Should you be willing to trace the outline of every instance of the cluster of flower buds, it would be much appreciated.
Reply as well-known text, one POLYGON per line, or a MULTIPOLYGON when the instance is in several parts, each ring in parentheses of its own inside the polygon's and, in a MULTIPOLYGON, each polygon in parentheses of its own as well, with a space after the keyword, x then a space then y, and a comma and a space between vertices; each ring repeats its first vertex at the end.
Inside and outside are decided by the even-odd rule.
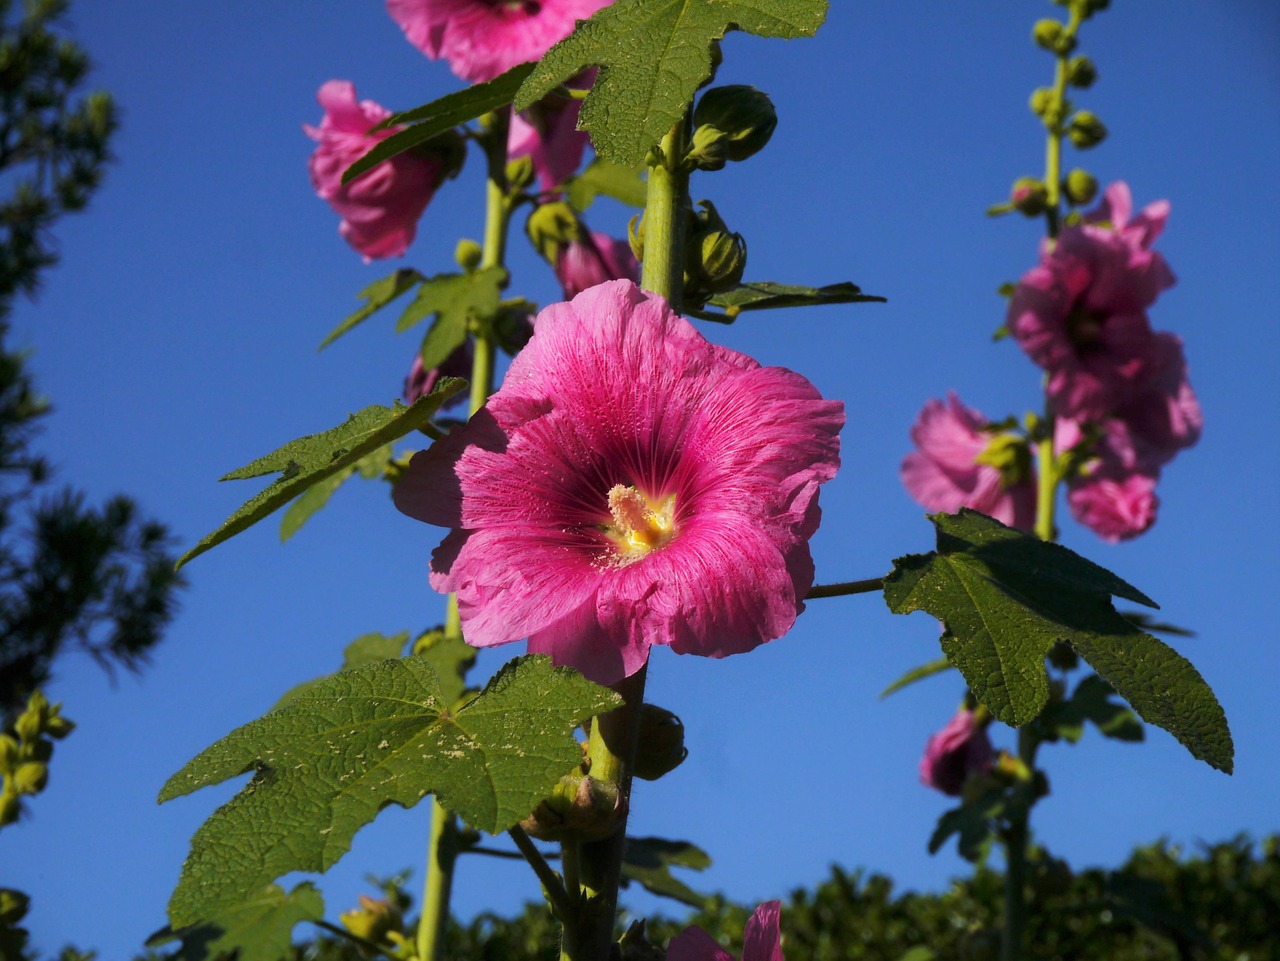
POLYGON ((720 170, 730 161, 743 161, 760 151, 769 142, 777 122, 776 110, 768 95, 749 85, 729 85, 710 89, 702 95, 694 111, 692 141, 684 159, 690 169, 720 170))
POLYGON ((34 691, 29 699, 26 708, 14 723, 13 733, 0 733, 0 774, 3 778, 3 785, 0 789, 0 827, 13 823, 20 815, 21 797, 40 793, 46 785, 48 776, 48 763, 52 754, 54 740, 60 740, 70 734, 76 725, 60 715, 60 704, 50 705, 41 691, 34 691))
POLYGON ((732 289, 740 283, 746 266, 747 250, 745 241, 740 233, 731 232, 711 201, 703 200, 698 203, 699 210, 690 212, 686 234, 684 289, 686 299, 691 303, 703 303, 709 295, 732 289))

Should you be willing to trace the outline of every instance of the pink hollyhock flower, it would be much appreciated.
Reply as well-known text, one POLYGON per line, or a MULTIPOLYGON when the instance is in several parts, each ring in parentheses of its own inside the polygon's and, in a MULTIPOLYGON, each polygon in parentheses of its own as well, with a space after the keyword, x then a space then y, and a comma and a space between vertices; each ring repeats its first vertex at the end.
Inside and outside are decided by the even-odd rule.
POLYGON ((1086 432, 1076 421, 1061 418, 1055 426, 1055 447, 1059 453, 1083 446, 1086 459, 1081 470, 1068 478, 1068 505, 1075 519, 1110 543, 1134 537, 1146 531, 1155 521, 1159 502, 1155 492, 1161 461, 1154 459, 1149 447, 1136 438, 1127 422, 1117 418, 1112 418, 1086 432))
MULTIPOLYGON (((781 903, 775 900, 760 904, 745 925, 742 961, 785 961, 781 946, 780 925, 781 903)), ((734 961, 733 956, 722 948, 718 942, 699 926, 693 924, 671 940, 666 951, 666 961, 734 961)))
POLYGON ((1044 248, 1039 265, 1026 272, 1009 303, 1007 327, 1026 353, 1048 373, 1047 392, 1056 414, 1083 420, 1099 420, 1124 401, 1149 370, 1157 347, 1145 310, 1175 280, 1160 253, 1148 249, 1167 218, 1167 204, 1154 204, 1131 222, 1127 187, 1123 183, 1108 188, 1103 204, 1080 225, 1064 229, 1056 244, 1044 248))
POLYGON ((1035 477, 1025 445, 1013 444, 1005 447, 1005 469, 978 460, 995 443, 1009 444, 1012 435, 994 435, 982 429, 989 423, 981 413, 962 404, 954 393, 949 393, 947 403, 932 399, 925 405, 910 433, 917 449, 904 458, 900 470, 902 482, 913 498, 928 510, 951 512, 967 507, 983 512, 1010 526, 1029 531, 1034 524, 1035 502, 1035 477))
POLYGON ((441 0, 387 0, 388 11, 404 32, 409 41, 432 59, 445 59, 455 74, 471 82, 486 82, 522 63, 539 60, 554 44, 571 33, 577 19, 587 19, 611 0, 441 0))
POLYGON ((333 79, 320 88, 317 99, 325 112, 319 127, 304 125, 306 133, 319 142, 308 163, 314 190, 343 218, 338 232, 368 260, 402 255, 415 237, 417 222, 446 174, 444 160, 418 152, 404 152, 382 163, 344 186, 341 181, 342 172, 379 142, 397 131, 393 129, 370 131, 391 113, 371 100, 357 102, 353 83, 333 79))
POLYGON ((980 722, 975 712, 961 709, 943 728, 929 738, 919 768, 921 782, 951 796, 959 796, 969 775, 986 773, 992 768, 994 754, 985 724, 980 722))
MULTIPOLYGON (((474 352, 470 338, 448 356, 440 366, 429 369, 424 368, 421 353, 416 353, 410 370, 405 380, 403 394, 405 402, 410 405, 432 391, 441 377, 450 377, 471 378, 474 352)), ((440 409, 449 409, 469 400, 466 392, 459 392, 446 399, 440 409)))
POLYGON ((1129 397, 1115 409, 1114 416, 1125 423, 1138 453, 1138 460, 1149 467, 1156 468, 1170 461, 1178 451, 1197 443, 1203 427, 1203 416, 1196 396, 1187 378, 1187 366, 1181 339, 1173 333, 1156 332, 1147 373, 1129 397))
POLYGON ((627 241, 614 239, 602 232, 584 232, 582 239, 565 244, 560 249, 554 271, 563 287, 566 298, 571 299, 583 291, 606 281, 620 279, 639 281, 640 268, 627 241))
POLYGON ((641 669, 654 643, 715 658, 749 650, 788 631, 814 578, 808 542, 818 523, 817 488, 836 474, 843 404, 823 400, 808 380, 786 369, 762 367, 745 355, 711 344, 664 302, 624 280, 604 283, 541 311, 531 341, 512 362, 502 387, 468 423, 414 458, 393 492, 397 507, 416 519, 453 529, 433 555, 430 583, 438 592, 456 592, 466 641, 482 648, 528 637, 530 652, 546 653, 600 683, 611 684, 641 669))
MULTIPOLYGON (((589 138, 586 132, 578 130, 576 126, 582 101, 552 94, 523 112, 514 114, 511 119, 508 140, 508 155, 512 158, 530 156, 542 187, 546 191, 555 191, 575 172, 582 161, 589 138)), ((591 88, 597 72, 592 69, 567 82, 566 87, 584 90, 591 88)))

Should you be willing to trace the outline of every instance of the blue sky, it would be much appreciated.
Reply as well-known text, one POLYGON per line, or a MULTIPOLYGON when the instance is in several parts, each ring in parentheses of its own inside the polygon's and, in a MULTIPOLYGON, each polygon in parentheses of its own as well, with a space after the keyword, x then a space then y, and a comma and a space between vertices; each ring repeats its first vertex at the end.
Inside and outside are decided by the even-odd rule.
MULTIPOLYGON (((336 235, 337 219, 312 193, 304 171, 318 85, 331 78, 353 79, 360 95, 402 109, 457 88, 453 75, 406 44, 380 4, 80 2, 73 11, 74 29, 125 112, 115 167, 87 213, 58 226, 62 259, 35 303, 18 307, 14 328, 55 408, 40 446, 95 499, 127 491, 191 545, 258 489, 250 482, 217 485, 215 478, 289 439, 337 424, 350 411, 395 397, 415 346, 378 319, 319 355, 314 346, 388 264, 366 267, 336 235)), ((909 427, 922 403, 951 389, 993 418, 1035 407, 1039 374, 1011 343, 989 342, 1003 315, 996 288, 1034 263, 1038 225, 982 216, 1016 176, 1040 171, 1043 136, 1025 104, 1032 87, 1049 82, 1052 61, 1028 41, 1033 20, 1060 10, 1046 2, 918 3, 836 4, 817 39, 786 43, 731 36, 720 80, 755 84, 773 95, 781 119, 772 144, 752 161, 695 179, 694 198, 709 197, 750 244, 749 278, 819 283, 851 279, 890 303, 750 317, 706 334, 765 362, 796 368, 848 407, 842 474, 823 490, 824 522, 813 543, 820 582, 877 576, 895 556, 931 547, 931 530, 896 478, 909 427)), ((1113 136, 1081 161, 1105 181, 1127 179, 1139 205, 1167 196, 1174 212, 1159 245, 1179 279, 1152 310, 1153 325, 1182 335, 1207 424, 1202 441, 1166 469, 1159 523, 1142 539, 1112 548, 1067 521, 1063 540, 1160 600, 1166 617, 1199 633, 1176 643, 1211 683, 1228 713, 1238 749, 1235 777, 1217 774, 1156 729, 1141 747, 1086 739, 1043 752, 1054 793, 1035 812, 1039 839, 1074 865, 1116 865, 1134 845, 1166 837, 1183 844, 1277 830, 1276 597, 1276 399, 1280 162, 1280 11, 1266 1, 1176 4, 1129 0, 1087 25, 1082 42, 1102 77, 1079 101, 1102 116, 1113 136)), ((123 959, 160 925, 191 834, 234 785, 156 807, 160 784, 200 749, 268 708, 285 688, 337 666, 344 645, 363 632, 419 629, 440 620, 443 602, 426 586, 425 563, 437 533, 394 512, 381 485, 352 485, 286 546, 270 521, 192 563, 181 614, 146 672, 111 683, 87 658, 61 661, 50 694, 81 727, 56 750, 49 787, 25 823, 0 835, 1 883, 31 892, 33 943, 48 952, 69 941, 123 959)), ((929 858, 924 844, 947 800, 917 784, 916 765, 926 737, 948 719, 963 689, 951 674, 881 702, 876 694, 907 668, 938 656, 936 625, 924 615, 894 618, 873 595, 814 602, 788 637, 722 663, 656 654, 648 697, 685 718, 691 758, 670 777, 637 787, 632 833, 694 839, 716 862, 698 883, 750 903, 820 879, 832 862, 889 873, 905 888, 938 889, 967 866, 950 852, 929 858)), ((332 918, 353 904, 367 873, 421 867, 428 810, 387 811, 322 882, 332 918)), ((431 272, 450 269, 456 238, 480 234, 482 182, 475 162, 434 200, 404 263, 431 272)), ((536 881, 516 863, 464 860, 455 890, 457 911, 506 910, 538 895, 536 881)), ((544 303, 558 294, 550 273, 516 240, 513 287, 544 303)), ((626 212, 604 204, 590 214, 593 228, 622 233, 626 212)), ((515 649, 483 656, 479 670, 491 674, 515 649)))

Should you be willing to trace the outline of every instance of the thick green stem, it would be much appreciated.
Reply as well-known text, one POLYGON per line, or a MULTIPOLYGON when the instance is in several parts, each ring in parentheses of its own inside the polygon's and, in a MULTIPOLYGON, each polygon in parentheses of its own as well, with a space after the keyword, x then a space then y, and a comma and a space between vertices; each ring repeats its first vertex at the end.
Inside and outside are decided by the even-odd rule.
POLYGON ((1037 484, 1037 501, 1035 527, 1035 535, 1046 541, 1055 541, 1057 536, 1055 518, 1057 491, 1060 480, 1054 455, 1052 430, 1050 426, 1050 436, 1039 441, 1037 448, 1038 459, 1037 484))
POLYGON ((443 957, 444 940, 449 917, 449 905, 456 854, 456 818, 433 797, 432 802, 432 819, 428 849, 426 878, 424 885, 422 910, 417 933, 417 955, 420 961, 436 961, 443 957))
MULTIPOLYGON (((1062 142, 1065 132, 1065 125, 1068 120, 1066 106, 1066 92, 1068 84, 1070 50, 1057 55, 1053 93, 1053 114, 1047 126, 1045 185, 1047 192, 1046 220, 1048 236, 1052 242, 1058 236, 1061 222, 1062 142)), ((1082 22, 1079 10, 1072 8, 1063 34, 1074 39, 1082 22)))
POLYGON ((684 280, 684 241, 689 175, 683 164, 686 140, 686 121, 680 121, 663 139, 660 146, 662 156, 660 162, 649 168, 644 223, 644 253, 641 284, 644 288, 665 298, 676 311, 680 310, 684 280))

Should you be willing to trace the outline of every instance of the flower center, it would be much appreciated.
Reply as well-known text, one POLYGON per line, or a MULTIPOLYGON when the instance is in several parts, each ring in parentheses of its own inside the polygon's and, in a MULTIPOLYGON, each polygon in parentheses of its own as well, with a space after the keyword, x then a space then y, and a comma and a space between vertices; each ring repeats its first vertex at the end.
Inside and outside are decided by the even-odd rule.
POLYGON ((675 495, 671 494, 656 503, 634 487, 618 484, 608 492, 608 504, 613 524, 606 526, 606 532, 617 546, 620 560, 625 564, 638 560, 651 552, 663 548, 675 534, 674 513, 675 495))
POLYGON ((1068 340, 1078 349, 1086 350, 1098 343, 1107 316, 1105 312, 1088 310, 1082 307, 1077 307, 1069 315, 1066 323, 1068 340))

